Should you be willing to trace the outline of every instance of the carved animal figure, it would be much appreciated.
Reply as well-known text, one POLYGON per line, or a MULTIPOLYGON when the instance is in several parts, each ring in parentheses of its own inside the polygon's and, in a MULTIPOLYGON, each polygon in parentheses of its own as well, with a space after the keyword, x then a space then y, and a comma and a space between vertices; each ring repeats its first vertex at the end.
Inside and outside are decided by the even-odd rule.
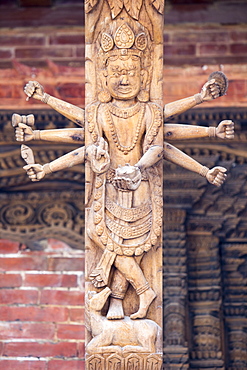
POLYGON ((162 353, 162 331, 160 326, 153 321, 148 319, 132 320, 128 317, 125 316, 124 319, 118 320, 109 320, 104 316, 102 316, 101 311, 111 293, 110 289, 107 287, 99 293, 94 292, 88 292, 86 309, 87 327, 93 337, 86 347, 86 351, 90 354, 101 353, 101 354, 110 352, 115 353, 162 353))

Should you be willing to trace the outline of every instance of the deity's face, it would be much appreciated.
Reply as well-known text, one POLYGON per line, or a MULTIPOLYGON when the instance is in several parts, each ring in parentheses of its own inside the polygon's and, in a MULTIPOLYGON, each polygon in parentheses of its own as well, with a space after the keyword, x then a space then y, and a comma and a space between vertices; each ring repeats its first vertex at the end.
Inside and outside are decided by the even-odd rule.
POLYGON ((116 99, 121 100, 128 100, 132 99, 136 97, 140 91, 141 85, 141 66, 139 57, 133 58, 129 57, 122 59, 118 58, 114 60, 108 60, 106 71, 106 86, 111 96, 116 99))

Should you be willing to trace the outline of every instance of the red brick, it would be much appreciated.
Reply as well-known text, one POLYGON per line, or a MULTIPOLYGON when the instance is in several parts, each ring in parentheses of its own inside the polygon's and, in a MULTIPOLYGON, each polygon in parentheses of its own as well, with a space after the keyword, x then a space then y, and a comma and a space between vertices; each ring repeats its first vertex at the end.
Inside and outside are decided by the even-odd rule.
POLYGON ((184 32, 179 32, 175 33, 172 39, 173 42, 190 43, 196 43, 217 42, 221 42, 223 41, 228 42, 229 38, 229 36, 228 32, 198 32, 198 30, 193 32, 189 32, 185 29, 184 32))
POLYGON ((26 356, 49 357, 77 357, 77 343, 75 342, 71 343, 65 342, 54 343, 48 342, 39 343, 31 342, 30 343, 26 342, 10 342, 4 344, 3 355, 6 356, 26 356))
POLYGON ((66 307, 40 307, 28 306, 22 307, 0 306, 0 315, 1 321, 31 321, 36 322, 34 321, 41 322, 64 322, 68 321, 69 317, 69 309, 66 307))
POLYGON ((35 256, 35 254, 28 256, 24 256, 20 254, 20 255, 15 257, 9 258, 1 258, 0 261, 0 271, 17 271, 36 270, 40 271, 46 270, 47 264, 46 256, 35 256))
POLYGON ((61 58, 65 58, 72 57, 73 55, 72 48, 70 47, 62 47, 64 48, 58 47, 51 47, 49 48, 16 48, 15 53, 15 57, 21 59, 28 59, 49 58, 47 57, 55 58, 59 57, 61 58))
POLYGON ((165 32, 163 36, 163 39, 165 43, 170 41, 170 34, 165 32))
POLYGON ((83 342, 79 342, 77 343, 78 349, 78 357, 81 358, 85 358, 85 341, 83 342))
POLYGON ((85 327, 84 325, 80 325, 62 324, 58 324, 57 327, 57 337, 60 339, 77 339, 77 340, 81 339, 85 339, 85 327))
POLYGON ((0 97, 2 101, 2 98, 12 98, 23 99, 23 92, 21 86, 20 86, 1 84, 1 81, 0 84, 0 97))
MULTIPOLYGON (((51 249, 57 252, 59 250, 63 251, 66 250, 71 250, 71 248, 69 245, 62 241, 55 239, 52 238, 48 239, 48 246, 50 251, 51 249)), ((53 62, 49 61, 49 65, 51 69, 57 69, 58 67, 60 75, 63 74, 64 74, 65 70, 68 74, 72 75, 72 69, 67 67, 61 66, 53 62)))
POLYGON ((229 81, 229 88, 227 92, 227 97, 231 98, 231 100, 235 98, 236 98, 239 102, 242 97, 246 97, 247 93, 247 84, 245 80, 235 80, 235 79, 229 81))
POLYGON ((21 46, 27 45, 31 45, 35 46, 39 45, 43 45, 45 44, 45 40, 44 36, 39 36, 19 35, 3 35, 5 36, 0 36, 0 45, 3 46, 18 46, 23 45, 21 46))
POLYGON ((83 46, 79 47, 77 47, 76 50, 76 56, 81 58, 85 58, 85 47, 83 46))
POLYGON ((50 360, 48 364, 47 370, 85 370, 85 364, 84 360, 50 360))
POLYGON ((48 263, 50 272, 51 271, 83 271, 84 269, 84 265, 85 261, 84 258, 76 257, 72 258, 64 257, 66 258, 60 257, 53 257, 55 258, 50 258, 48 263))
POLYGON ((84 322, 85 318, 85 315, 84 308, 72 308, 69 310, 70 314, 70 321, 75 322, 84 322))
POLYGON ((17 253, 19 251, 19 247, 20 243, 4 239, 0 239, 0 254, 5 253, 17 253))
POLYGON ((22 278, 20 274, 8 274, 0 273, 0 288, 6 287, 4 288, 16 287, 20 287, 22 284, 22 278))
POLYGON ((12 58, 13 54, 12 55, 12 50, 8 49, 0 49, 0 58, 3 59, 7 59, 12 58))
POLYGON ((200 46, 199 50, 200 54, 205 55, 217 55, 226 54, 228 50, 228 46, 225 44, 217 44, 211 43, 213 44, 204 44, 200 45, 200 46))
POLYGON ((237 95, 246 95, 247 93, 247 85, 246 80, 242 79, 244 80, 231 80, 231 88, 235 89, 234 90, 234 94, 237 95))
POLYGON ((233 44, 230 46, 230 50, 232 54, 247 54, 247 43, 245 44, 239 43, 235 43, 237 44, 233 44))
POLYGON ((65 83, 63 84, 58 84, 56 90, 57 88, 58 93, 63 97, 74 97, 76 98, 85 96, 85 85, 82 83, 65 83))
POLYGON ((200 85, 197 86, 194 82, 193 84, 187 82, 186 84, 181 84, 181 82, 179 81, 175 81, 172 83, 165 82, 164 85, 164 94, 166 97, 171 95, 172 96, 179 95, 184 97, 187 96, 194 95, 197 90, 199 92, 202 86, 200 85))
POLYGON ((230 33, 230 36, 233 41, 238 41, 236 42, 242 41, 246 41, 247 39, 247 32, 245 31, 234 31, 230 33))
POLYGON ((77 275, 52 274, 26 274, 25 277, 24 282, 24 286, 43 287, 76 287, 77 285, 77 275))
MULTIPOLYGON (((72 64, 70 60, 69 65, 66 65, 66 63, 60 64, 50 60, 46 60, 49 68, 52 72, 54 76, 69 76, 69 81, 73 75, 73 79, 79 81, 83 82, 85 78, 85 68, 84 64, 82 65, 81 66, 82 61, 73 61, 72 64)), ((56 244, 62 244, 68 248, 71 249, 67 244, 60 241, 56 241, 56 244)), ((57 247, 53 247, 53 241, 51 247, 52 249, 57 247)), ((47 241, 52 240, 51 238, 47 241)))
POLYGON ((36 304, 38 301, 39 296, 39 292, 36 290, 21 290, 5 289, 1 289, 0 292, 0 300, 1 304, 9 304, 7 305, 14 304, 36 304))
POLYGON ((42 361, 38 360, 36 361, 22 360, 24 361, 16 360, 0 360, 0 365, 2 370, 46 370, 46 361, 42 361))
POLYGON ((75 34, 56 34, 50 37, 50 44, 55 45, 82 45, 85 43, 85 39, 84 35, 79 33, 75 33, 75 34))
POLYGON ((73 306, 74 305, 84 305, 84 293, 79 291, 67 291, 45 290, 41 292, 40 304, 44 304, 67 305, 73 306))
POLYGON ((13 323, 7 322, 9 323, 0 323, 0 339, 11 339, 18 338, 37 339, 54 340, 55 328, 54 324, 50 323, 49 324, 45 323, 13 323))
POLYGON ((172 55, 177 57, 178 56, 195 55, 196 50, 195 45, 190 44, 186 45, 181 44, 179 45, 165 45, 164 51, 164 55, 166 56, 172 55))

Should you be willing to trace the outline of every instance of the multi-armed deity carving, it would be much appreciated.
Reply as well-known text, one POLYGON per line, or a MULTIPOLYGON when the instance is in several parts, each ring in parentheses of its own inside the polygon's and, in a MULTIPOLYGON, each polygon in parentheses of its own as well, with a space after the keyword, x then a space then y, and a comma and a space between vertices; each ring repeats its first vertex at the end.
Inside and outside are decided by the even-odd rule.
POLYGON ((86 73, 88 85, 86 111, 46 94, 43 88, 36 80, 28 82, 24 90, 28 97, 40 100, 81 126, 80 128, 42 131, 34 130, 26 117, 14 115, 13 124, 16 128, 17 141, 43 140, 74 143, 84 142, 85 128, 85 145, 47 164, 35 164, 29 148, 23 145, 23 158, 28 162, 24 168, 32 181, 38 181, 50 173, 86 162, 86 277, 88 337, 86 349, 88 369, 131 369, 134 363, 137 369, 162 369, 162 338, 161 334, 162 318, 162 261, 161 244, 163 204, 162 199, 162 162, 163 158, 178 164, 207 178, 210 183, 220 187, 226 177, 226 168, 216 167, 210 170, 163 140, 163 135, 167 140, 206 137, 233 138, 233 122, 223 120, 217 128, 169 124, 164 125, 164 121, 202 102, 212 100, 226 93, 227 81, 223 73, 216 71, 198 94, 167 105, 163 109, 160 62, 162 46, 162 29, 154 31, 155 23, 162 25, 161 7, 150 3, 147 8, 141 1, 139 10, 128 2, 118 2, 124 6, 117 8, 113 1, 87 2, 87 35, 88 39, 86 73), (96 18, 91 35, 89 27, 96 18))

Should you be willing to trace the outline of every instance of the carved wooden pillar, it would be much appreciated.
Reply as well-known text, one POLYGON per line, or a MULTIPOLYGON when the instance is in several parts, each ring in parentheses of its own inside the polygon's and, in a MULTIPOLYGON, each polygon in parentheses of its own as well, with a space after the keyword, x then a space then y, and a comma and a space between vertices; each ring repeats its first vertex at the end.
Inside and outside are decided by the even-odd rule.
POLYGON ((196 369, 224 369, 223 361, 222 345, 223 335, 223 328, 221 324, 221 274, 218 245, 219 239, 210 235, 205 235, 191 235, 188 239, 188 264, 189 304, 192 335, 192 344, 190 366, 196 369))
POLYGON ((162 214, 162 173, 163 135, 162 81, 163 63, 163 1, 152 2, 144 0, 138 1, 124 1, 101 0, 86 2, 86 107, 85 140, 87 151, 86 175, 86 311, 88 322, 88 331, 86 349, 86 369, 160 370, 162 366, 162 252, 161 244, 162 214))
POLYGON ((226 366, 228 370, 243 369, 247 368, 247 333, 246 310, 246 292, 247 270, 246 256, 247 246, 245 243, 226 243, 222 245, 223 267, 224 306, 224 310, 226 326, 226 344, 227 348, 226 353, 226 366))
POLYGON ((187 290, 187 275, 186 260, 185 233, 185 228, 184 224, 186 216, 186 212, 178 209, 166 209, 164 213, 164 243, 163 247, 164 253, 164 336, 164 369, 170 370, 175 369, 188 369, 188 342, 186 336, 186 325, 187 317, 186 312, 187 290))

